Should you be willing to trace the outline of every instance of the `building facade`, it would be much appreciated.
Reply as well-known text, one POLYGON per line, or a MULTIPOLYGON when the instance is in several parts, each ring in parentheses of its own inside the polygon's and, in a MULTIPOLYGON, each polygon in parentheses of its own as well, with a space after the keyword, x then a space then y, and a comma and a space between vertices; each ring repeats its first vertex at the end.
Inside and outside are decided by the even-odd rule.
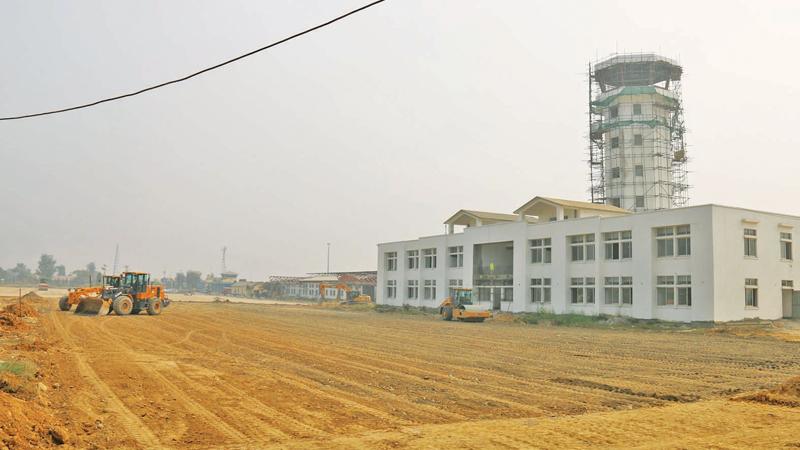
POLYGON ((487 309, 515 312, 540 311, 594 315, 604 314, 673 321, 730 321, 751 318, 774 319, 800 316, 799 269, 794 264, 793 238, 800 228, 800 217, 715 205, 706 205, 633 213, 606 205, 537 197, 510 215, 462 210, 447 220, 448 234, 379 244, 376 298, 378 304, 437 307, 453 287, 473 288, 473 302, 487 309))

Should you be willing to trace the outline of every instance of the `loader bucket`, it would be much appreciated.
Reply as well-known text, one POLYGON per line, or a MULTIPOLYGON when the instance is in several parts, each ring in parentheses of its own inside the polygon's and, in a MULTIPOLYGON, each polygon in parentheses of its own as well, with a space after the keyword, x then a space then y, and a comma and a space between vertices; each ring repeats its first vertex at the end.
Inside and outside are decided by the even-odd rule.
POLYGON ((102 299, 98 297, 81 297, 75 311, 76 314, 95 315, 100 314, 103 307, 104 303, 102 299))

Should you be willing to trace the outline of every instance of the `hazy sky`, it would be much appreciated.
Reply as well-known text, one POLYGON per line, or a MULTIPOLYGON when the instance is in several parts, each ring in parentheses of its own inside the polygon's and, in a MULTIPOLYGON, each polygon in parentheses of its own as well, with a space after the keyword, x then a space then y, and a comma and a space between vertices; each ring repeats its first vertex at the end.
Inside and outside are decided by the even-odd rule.
MULTIPOLYGON (((795 2, 583 2, 391 0, 341 23, 188 82, 123 101, 61 115, 0 124, 0 268, 22 261, 35 268, 39 253, 51 253, 71 270, 90 261, 111 266, 116 242, 120 245, 120 264, 157 273, 190 269, 219 272, 221 247, 229 247, 228 266, 250 279, 325 270, 325 242, 332 242, 331 270, 375 269, 378 242, 441 233, 444 219, 460 208, 510 212, 537 194, 586 200, 587 62, 617 51, 657 51, 684 64, 684 95, 690 159, 691 204, 717 203, 800 215, 800 161, 799 4, 795 2)), ((317 24, 367 1, 37 1, 17 0, 0 3, 0 116, 34 112, 114 95, 182 75, 317 24)))

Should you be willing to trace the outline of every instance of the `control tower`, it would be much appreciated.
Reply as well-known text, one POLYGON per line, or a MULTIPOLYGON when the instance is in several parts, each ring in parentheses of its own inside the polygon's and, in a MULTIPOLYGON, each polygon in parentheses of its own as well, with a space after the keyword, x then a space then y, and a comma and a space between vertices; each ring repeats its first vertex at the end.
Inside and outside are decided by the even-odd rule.
POLYGON ((688 200, 687 172, 686 167, 687 158, 680 82, 683 69, 676 61, 654 54, 616 54, 589 66, 589 109, 590 126, 589 139, 590 189, 592 202, 608 204, 634 211, 655 210, 683 206, 688 200))

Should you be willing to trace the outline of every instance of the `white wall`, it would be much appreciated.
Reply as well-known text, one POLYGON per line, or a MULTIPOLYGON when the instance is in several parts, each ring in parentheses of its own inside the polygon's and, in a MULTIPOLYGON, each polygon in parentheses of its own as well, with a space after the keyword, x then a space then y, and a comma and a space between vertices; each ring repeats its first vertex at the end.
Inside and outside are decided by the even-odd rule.
POLYGON ((800 286, 800 273, 792 262, 780 261, 778 223, 795 226, 795 235, 800 229, 800 218, 707 205, 604 218, 592 217, 531 224, 515 222, 468 228, 463 233, 426 237, 418 240, 379 244, 377 303, 436 307, 447 294, 448 280, 463 279, 465 287, 472 287, 473 245, 509 241, 514 242, 514 301, 502 304, 514 312, 546 310, 558 313, 607 314, 674 321, 727 321, 753 317, 778 318, 782 315, 781 280, 792 280, 800 286), (658 275, 692 275, 692 306, 657 306, 656 281, 658 275), (689 225, 691 230, 691 256, 657 257, 655 227, 689 225), (612 276, 629 276, 633 278, 633 305, 605 305, 604 300, 604 279, 612 276), (632 231, 633 259, 605 260, 603 232, 632 231), (595 261, 571 262, 567 237, 572 235, 595 233, 595 261), (576 306, 570 302, 570 281, 571 277, 594 277, 596 303, 576 306), (407 270, 406 252, 410 249, 420 249, 437 247, 438 265, 436 269, 407 270), (759 221, 759 259, 747 261, 743 256, 743 218, 759 221), (530 263, 529 239, 551 238, 552 262, 548 264, 530 263), (530 278, 551 278, 551 303, 542 305, 531 303, 530 278), (759 279, 759 309, 744 308, 744 277, 759 279), (447 246, 464 245, 464 268, 447 268, 447 246), (422 300, 425 279, 437 279, 437 299, 422 300), (409 300, 405 297, 408 279, 419 280, 420 300, 409 300), (398 251, 398 271, 385 272, 385 252, 398 251), (398 294, 396 299, 385 299, 387 279, 397 279, 398 294))
MULTIPOLYGON (((796 290, 800 284, 800 270, 795 262, 780 260, 779 235, 780 231, 791 232, 795 241, 800 231, 800 218, 726 207, 713 206, 714 231, 715 287, 717 294, 715 301, 716 319, 721 321, 736 320, 747 318, 777 319, 782 317, 782 297, 781 280, 793 280, 796 290), (758 308, 750 308, 745 306, 745 278, 758 278, 758 308), (757 230, 757 258, 744 257, 744 228, 753 228, 757 230), (790 225, 794 228, 779 228, 779 224, 790 225)), ((795 254, 797 249, 793 242, 795 254)))

